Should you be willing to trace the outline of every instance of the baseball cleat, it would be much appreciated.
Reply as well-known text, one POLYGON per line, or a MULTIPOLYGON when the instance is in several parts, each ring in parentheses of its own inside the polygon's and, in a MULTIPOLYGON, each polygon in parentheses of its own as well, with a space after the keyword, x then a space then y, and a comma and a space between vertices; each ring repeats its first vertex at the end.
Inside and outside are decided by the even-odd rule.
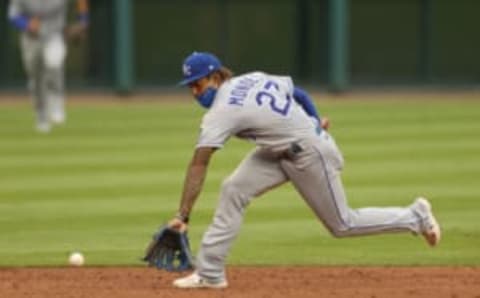
POLYGON ((219 282, 212 282, 205 279, 201 277, 195 272, 190 275, 186 277, 177 279, 173 281, 173 286, 177 287, 178 288, 188 289, 199 288, 204 288, 221 289, 225 288, 229 285, 228 284, 226 280, 223 280, 219 282))
POLYGON ((55 112, 50 115, 50 121, 55 124, 64 124, 65 122, 65 114, 61 112, 55 112))
POLYGON ((441 231, 440 226, 437 221, 433 214, 431 204, 427 199, 420 197, 415 202, 418 207, 422 212, 428 214, 424 221, 423 226, 421 233, 427 242, 431 247, 436 246, 440 242, 441 236, 441 231))
POLYGON ((51 129, 50 124, 47 122, 39 122, 38 124, 37 122, 36 128, 37 132, 44 133, 49 133, 51 129))

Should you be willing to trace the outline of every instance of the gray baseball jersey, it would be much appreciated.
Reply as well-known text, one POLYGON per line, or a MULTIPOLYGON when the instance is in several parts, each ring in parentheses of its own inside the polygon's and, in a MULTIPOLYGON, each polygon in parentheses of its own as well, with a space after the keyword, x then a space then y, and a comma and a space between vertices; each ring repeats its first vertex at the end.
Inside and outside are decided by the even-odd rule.
POLYGON ((65 25, 66 13, 69 0, 11 0, 9 8, 9 18, 18 15, 24 15, 28 17, 39 17, 41 26, 39 33, 40 37, 44 37, 62 32, 65 25))
POLYGON ((348 205, 340 176, 343 165, 342 155, 334 140, 327 131, 320 131, 292 98, 293 85, 290 78, 269 75, 264 73, 255 72, 233 78, 223 83, 217 92, 213 105, 203 118, 200 136, 196 147, 220 147, 233 135, 252 140, 258 145, 223 183, 220 198, 213 221, 204 235, 197 259, 197 274, 213 282, 220 282, 225 279, 224 263, 230 247, 240 229, 245 209, 253 198, 289 180, 318 218, 334 236, 341 237, 391 232, 422 232, 423 222, 428 214, 416 204, 405 207, 373 208, 351 209, 348 205))
POLYGON ((280 151, 285 149, 292 143, 301 139, 315 137, 315 125, 309 117, 295 101, 292 96, 294 87, 290 77, 275 76, 260 72, 252 72, 226 81, 217 92, 216 98, 210 110, 205 114, 201 127, 201 133, 196 147, 222 147, 231 135, 251 140, 261 147, 274 151, 280 151))

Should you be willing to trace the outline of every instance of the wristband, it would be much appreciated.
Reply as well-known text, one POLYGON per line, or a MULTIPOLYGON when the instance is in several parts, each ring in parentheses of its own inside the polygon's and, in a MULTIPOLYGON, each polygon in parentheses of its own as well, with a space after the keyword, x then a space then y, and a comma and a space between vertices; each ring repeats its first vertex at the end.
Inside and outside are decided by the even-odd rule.
POLYGON ((180 212, 178 212, 175 216, 175 218, 180 220, 185 223, 188 223, 189 219, 189 216, 188 215, 184 215, 180 212))
POLYGON ((78 21, 85 25, 88 25, 90 20, 89 14, 87 13, 79 13, 77 17, 78 21))
POLYGON ((10 21, 13 26, 22 31, 26 31, 28 27, 29 21, 30 21, 28 17, 24 15, 20 15, 10 18, 10 21))

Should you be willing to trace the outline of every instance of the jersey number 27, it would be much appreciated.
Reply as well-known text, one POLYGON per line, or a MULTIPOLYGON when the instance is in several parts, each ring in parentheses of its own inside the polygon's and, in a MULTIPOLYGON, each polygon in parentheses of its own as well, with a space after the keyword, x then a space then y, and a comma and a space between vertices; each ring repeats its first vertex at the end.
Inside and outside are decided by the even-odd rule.
POLYGON ((276 93, 280 90, 279 86, 276 82, 272 81, 267 81, 265 85, 263 90, 257 93, 256 98, 256 103, 260 106, 262 106, 265 100, 269 101, 271 110, 276 113, 283 115, 281 116, 285 116, 288 114, 292 100, 290 95, 286 94, 285 98, 279 98, 272 94, 272 91, 276 93))

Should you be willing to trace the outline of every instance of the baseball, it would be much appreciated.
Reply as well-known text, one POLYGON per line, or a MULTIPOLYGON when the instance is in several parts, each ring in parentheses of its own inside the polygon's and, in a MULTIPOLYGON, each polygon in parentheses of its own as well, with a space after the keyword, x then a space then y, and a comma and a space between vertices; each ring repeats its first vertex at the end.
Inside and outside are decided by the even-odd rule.
POLYGON ((72 253, 71 253, 68 260, 70 265, 73 266, 81 266, 84 264, 85 260, 83 254, 82 254, 79 252, 74 252, 72 253))

